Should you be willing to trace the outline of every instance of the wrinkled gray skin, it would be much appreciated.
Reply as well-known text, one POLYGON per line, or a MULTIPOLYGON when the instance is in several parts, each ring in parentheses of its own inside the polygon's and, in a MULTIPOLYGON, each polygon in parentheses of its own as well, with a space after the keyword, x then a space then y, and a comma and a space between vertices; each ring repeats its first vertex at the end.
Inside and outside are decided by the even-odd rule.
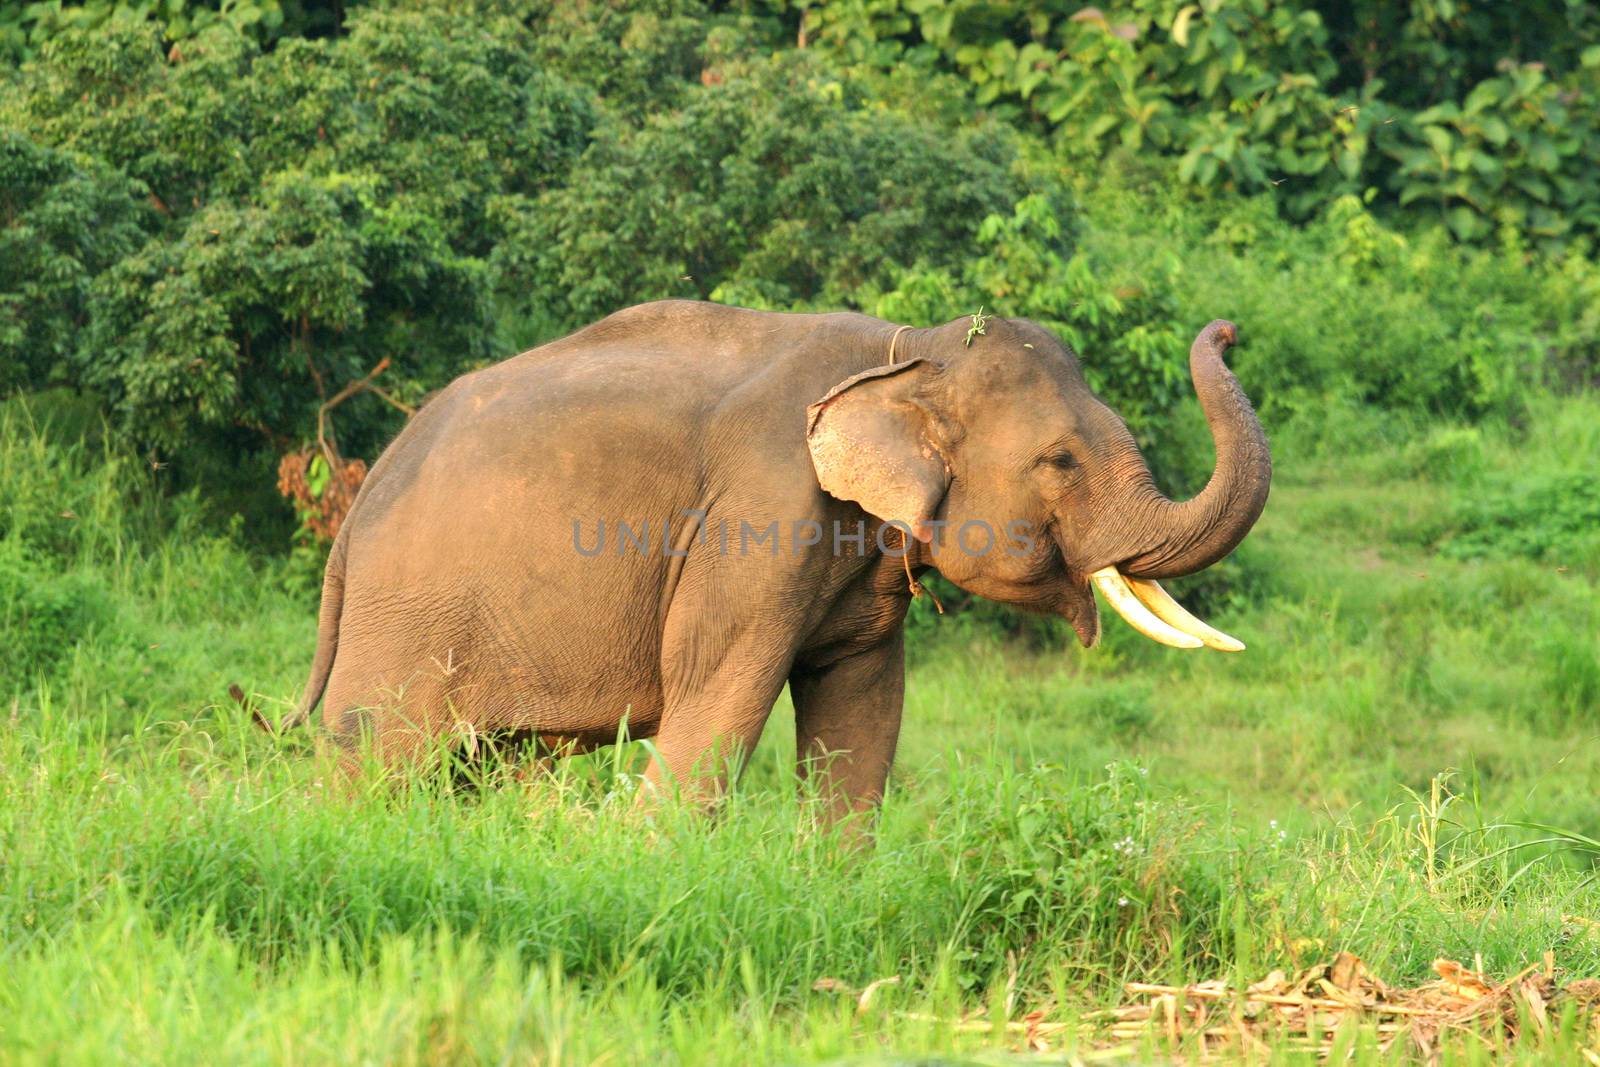
MULTIPOLYGON (((889 519, 917 529, 910 560, 983 597, 1068 618, 1086 646, 1100 633, 1087 575, 1113 563, 1131 577, 1191 574, 1228 554, 1256 521, 1267 497, 1271 463, 1260 425, 1220 355, 1235 338, 1231 323, 1212 322, 1194 343, 1190 369, 1219 451, 1215 473, 1199 497, 1178 505, 1159 494, 1125 424, 1087 389, 1076 359, 1050 333, 1026 321, 994 319, 966 345, 970 319, 901 333, 887 365, 895 325, 857 314, 797 315, 671 300, 632 307, 558 341, 457 379, 419 412, 373 467, 333 547, 326 572, 317 652, 299 716, 324 703, 324 724, 352 769, 364 734, 385 764, 402 765, 441 740, 507 732, 582 749, 613 741, 624 718, 632 738, 653 736, 659 755, 646 780, 715 797, 729 762, 753 747, 785 682, 793 688, 801 774, 816 776, 833 815, 873 808, 881 798, 897 744, 903 693, 903 622, 911 596, 901 558, 878 550, 877 531, 889 519), (1000 532, 1017 519, 1033 524, 1032 551, 1013 540, 981 557, 955 550, 955 530, 973 518, 1000 532), (616 522, 650 523, 652 551, 617 553, 616 522), (758 530, 778 521, 782 545, 738 551, 741 521, 758 530), (806 518, 823 525, 823 544, 795 552, 790 528, 806 518), (575 548, 574 521, 592 551, 597 521, 606 523, 605 553, 588 559, 575 548), (866 548, 831 545, 834 520, 848 533, 865 522, 866 548), (660 522, 671 519, 675 555, 660 550, 660 522), (688 511, 704 511, 710 536, 700 536, 688 511), (731 532, 726 555, 714 531, 720 518, 731 532)), ((888 529, 882 543, 899 546, 900 530, 888 529)))

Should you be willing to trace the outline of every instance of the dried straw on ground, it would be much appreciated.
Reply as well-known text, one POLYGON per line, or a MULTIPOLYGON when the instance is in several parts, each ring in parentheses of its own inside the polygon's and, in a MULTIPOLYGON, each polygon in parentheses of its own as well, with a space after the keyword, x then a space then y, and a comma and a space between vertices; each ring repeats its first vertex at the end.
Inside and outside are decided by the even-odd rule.
MULTIPOLYGON (((980 1015, 955 1020, 902 1011, 900 1019, 951 1026, 956 1032, 1013 1034, 1018 1051, 1068 1052, 1069 1063, 1119 1060, 1154 1045, 1183 1052, 1185 1061, 1247 1057, 1273 1050, 1301 1050, 1327 1055, 1355 1029, 1374 1036, 1385 1053, 1404 1041, 1411 1058, 1437 1063, 1442 1045, 1457 1038, 1495 1048, 1545 1038, 1570 1006, 1574 1023, 1585 1031, 1582 1053, 1594 1067, 1600 1065, 1600 980, 1589 978, 1558 984, 1552 956, 1499 982, 1454 961, 1440 958, 1432 966, 1438 978, 1414 987, 1391 987, 1373 974, 1358 957, 1343 952, 1331 962, 1315 965, 1291 977, 1279 969, 1241 990, 1220 979, 1183 986, 1128 982, 1129 1003, 1080 1017, 1076 1022, 1052 1021, 1044 1010, 998 1025, 980 1015)), ((845 991, 842 983, 824 979, 817 988, 845 991)))

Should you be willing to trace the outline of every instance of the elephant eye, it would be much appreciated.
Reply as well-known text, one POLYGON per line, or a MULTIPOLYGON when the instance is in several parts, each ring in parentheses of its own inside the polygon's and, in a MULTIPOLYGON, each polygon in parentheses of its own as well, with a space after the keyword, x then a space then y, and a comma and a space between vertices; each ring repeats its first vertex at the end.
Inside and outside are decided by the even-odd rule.
POLYGON ((1079 465, 1072 453, 1067 451, 1060 451, 1047 457, 1047 462, 1058 469, 1063 470, 1073 470, 1079 465))

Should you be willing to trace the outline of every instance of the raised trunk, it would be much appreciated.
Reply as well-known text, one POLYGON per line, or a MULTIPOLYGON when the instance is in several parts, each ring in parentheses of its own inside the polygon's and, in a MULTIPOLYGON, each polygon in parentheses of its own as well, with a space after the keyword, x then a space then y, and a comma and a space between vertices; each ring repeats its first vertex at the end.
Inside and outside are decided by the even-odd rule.
POLYGON ((1222 559, 1236 547, 1257 520, 1268 498, 1271 476, 1271 459, 1265 435, 1246 395, 1223 361, 1223 354, 1237 339, 1236 327, 1228 321, 1215 320, 1202 330, 1191 348, 1190 367, 1193 383, 1211 432, 1216 450, 1216 464, 1206 487, 1192 499, 1178 504, 1156 493, 1146 525, 1134 540, 1140 546, 1120 567, 1126 575, 1145 578, 1175 577, 1196 572, 1222 559))

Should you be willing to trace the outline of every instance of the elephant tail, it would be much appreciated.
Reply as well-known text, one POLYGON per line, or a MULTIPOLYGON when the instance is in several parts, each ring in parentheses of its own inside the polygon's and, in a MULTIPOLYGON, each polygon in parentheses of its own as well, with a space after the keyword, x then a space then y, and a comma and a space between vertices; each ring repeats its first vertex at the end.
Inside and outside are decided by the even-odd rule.
POLYGON ((312 666, 298 706, 282 720, 278 729, 282 732, 304 723, 320 701, 331 673, 337 650, 344 597, 348 532, 350 528, 350 514, 347 514, 331 549, 325 574, 320 607, 318 640, 312 666))

